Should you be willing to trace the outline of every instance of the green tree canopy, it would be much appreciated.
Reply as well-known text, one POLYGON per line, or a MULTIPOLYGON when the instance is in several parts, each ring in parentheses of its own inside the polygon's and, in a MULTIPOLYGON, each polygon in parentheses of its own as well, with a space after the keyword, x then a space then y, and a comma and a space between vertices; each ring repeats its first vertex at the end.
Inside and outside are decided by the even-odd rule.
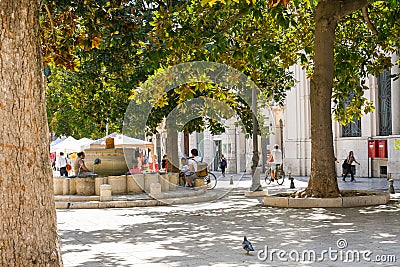
MULTIPOLYGON (((151 5, 141 2, 135 3, 128 1, 77 1, 72 3, 68 1, 44 1, 42 11, 42 32, 45 61, 51 65, 53 75, 49 78, 48 95, 48 111, 51 128, 57 133, 71 134, 82 136, 91 133, 96 136, 104 132, 107 119, 115 131, 122 127, 122 118, 130 97, 141 84, 157 71, 179 63, 198 60, 224 63, 245 73, 262 89, 265 98, 283 105, 286 92, 292 85, 291 75, 286 69, 298 61, 307 69, 311 79, 314 65, 313 56, 315 7, 312 1, 291 1, 286 8, 277 1, 270 1, 271 7, 263 1, 242 1, 222 3, 211 1, 174 1, 167 4, 158 2, 151 5), (81 128, 82 120, 77 117, 86 117, 86 132, 81 128), (59 112, 60 103, 64 103, 63 112, 59 112)), ((373 110, 373 105, 364 96, 366 74, 376 74, 391 66, 389 53, 394 51, 399 40, 399 9, 396 1, 371 1, 367 8, 348 15, 341 19, 336 30, 334 90, 332 95, 335 118, 346 124, 356 117, 373 110), (350 106, 343 103, 351 96, 350 106), (365 22, 368 16, 369 24, 365 22)), ((217 90, 207 86, 198 87, 193 85, 175 89, 180 98, 172 103, 178 104, 196 95, 209 95, 226 98, 221 88, 219 96, 205 90, 217 90)), ((149 123, 151 129, 160 120, 155 109, 149 123)), ((165 110, 160 110, 160 114, 165 114, 165 110)), ((193 125, 200 125, 198 120, 193 125)))
MULTIPOLYGON (((48 11, 44 13, 42 26, 48 30, 43 34, 57 40, 55 48, 51 47, 45 51, 55 51, 58 44, 60 50, 69 50, 69 57, 49 52, 46 62, 57 66, 49 80, 48 94, 52 96, 48 102, 49 117, 52 129, 59 133, 68 129, 64 134, 87 135, 90 130, 94 136, 104 131, 106 119, 113 122, 116 128, 121 127, 121 119, 128 102, 129 92, 134 93, 137 87, 159 68, 163 68, 186 61, 202 60, 220 62, 236 68, 252 78, 263 91, 266 99, 273 99, 282 105, 286 92, 293 84, 287 68, 295 62, 288 51, 292 46, 288 46, 284 31, 289 23, 288 14, 280 16, 271 15, 267 6, 263 4, 253 5, 239 3, 226 10, 217 6, 205 6, 195 1, 182 3, 178 2, 168 6, 158 5, 154 8, 143 7, 131 14, 132 3, 114 2, 105 1, 99 2, 88 1, 88 5, 82 5, 80 1, 76 6, 66 3, 54 7, 54 2, 50 2, 50 13, 80 21, 79 27, 64 27, 62 32, 51 32, 52 21, 48 11), (93 127, 89 126, 82 130, 82 120, 77 117, 85 117, 86 125, 91 123, 93 127), (57 112, 60 102, 66 102, 63 112, 57 112), (63 63, 62 58, 75 58, 63 63), (70 108, 84 105, 84 109, 70 108), (60 69, 59 65, 63 65, 66 69, 60 69), (64 88, 60 89, 60 84, 64 84, 64 88), (108 99, 115 93, 114 99, 108 99), (69 127, 64 126, 68 120, 69 127)), ((180 101, 173 103, 178 104, 190 98, 194 89, 194 95, 205 95, 225 100, 227 96, 221 88, 218 94, 209 86, 188 86, 175 89, 180 101)), ((155 110, 149 121, 150 126, 160 121, 155 110)), ((219 124, 209 123, 211 128, 221 128, 219 124)), ((194 130, 189 125, 185 129, 190 132, 194 130)), ((245 122, 250 130, 251 120, 245 122)), ((196 121, 191 125, 203 125, 196 121)), ((235 110, 243 114, 242 110, 235 110)))

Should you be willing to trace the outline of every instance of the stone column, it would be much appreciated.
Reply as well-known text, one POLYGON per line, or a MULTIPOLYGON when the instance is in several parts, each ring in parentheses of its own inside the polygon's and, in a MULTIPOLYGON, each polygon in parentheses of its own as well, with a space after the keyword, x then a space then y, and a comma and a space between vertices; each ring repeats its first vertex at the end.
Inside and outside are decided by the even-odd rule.
POLYGON ((161 191, 164 192, 169 191, 169 181, 168 176, 160 174, 159 177, 159 181, 161 185, 161 191))
POLYGON ((110 185, 108 184, 103 184, 101 185, 100 186, 100 201, 112 201, 112 189, 110 185))
POLYGON ((55 195, 63 195, 63 184, 64 178, 62 177, 55 177, 57 178, 53 178, 54 192, 55 195))
POLYGON ((119 176, 108 176, 108 184, 111 186, 112 190, 112 194, 125 194, 127 191, 127 176, 123 175, 119 176))
POLYGON ((127 193, 142 193, 144 189, 144 174, 137 174, 133 175, 127 175, 127 193))
POLYGON ((159 183, 159 174, 157 173, 146 173, 144 176, 144 182, 145 190, 147 193, 151 190, 150 189, 151 184, 155 183, 159 183))
POLYGON ((69 184, 71 179, 69 178, 63 178, 63 195, 68 195, 70 194, 69 190, 70 192, 70 184, 69 184))
POLYGON ((100 186, 103 184, 105 184, 104 177, 99 177, 95 178, 95 195, 98 195, 99 197, 100 193, 100 186))
POLYGON ((149 194, 152 198, 157 199, 161 197, 161 184, 159 183, 151 183, 149 188, 150 190, 149 189, 149 194))
MULTIPOLYGON (((392 134, 395 135, 400 135, 400 120, 398 119, 400 116, 400 108, 399 110, 400 102, 400 78, 396 80, 391 79, 391 98, 392 104, 391 102, 392 120, 392 134)), ((396 61, 399 60, 399 52, 396 54, 395 52, 392 56, 392 64, 395 64, 394 65, 391 70, 391 74, 396 74, 397 76, 400 72, 400 69, 398 65, 396 65, 396 61)))
POLYGON ((75 178, 76 190, 77 195, 81 195, 88 196, 95 195, 95 178, 85 177, 87 178, 75 178))
POLYGON ((169 190, 176 190, 179 184, 179 174, 177 173, 170 173, 166 176, 168 176, 169 184, 169 190))

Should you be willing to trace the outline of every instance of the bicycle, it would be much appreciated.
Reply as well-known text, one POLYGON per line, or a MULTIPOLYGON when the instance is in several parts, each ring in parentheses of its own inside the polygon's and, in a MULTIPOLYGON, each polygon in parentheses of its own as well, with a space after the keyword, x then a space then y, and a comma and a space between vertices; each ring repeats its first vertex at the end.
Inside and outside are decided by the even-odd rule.
MULTIPOLYGON (((278 184, 278 185, 282 185, 284 183, 285 177, 285 173, 281 164, 279 164, 276 166, 275 175, 275 179, 278 184)), ((270 164, 269 164, 267 169, 265 173, 265 181, 268 185, 269 184, 273 181, 272 179, 271 172, 272 168, 270 164)))
MULTIPOLYGON (((202 175, 198 173, 197 172, 197 177, 199 178, 203 178, 204 180, 204 187, 205 185, 207 189, 210 190, 215 188, 217 183, 217 179, 215 175, 212 173, 207 171, 207 173, 206 175, 202 175)), ((186 184, 185 183, 185 175, 182 173, 179 174, 180 180, 181 182, 182 180, 182 185, 186 184)))
POLYGON ((199 176, 204 178, 204 184, 206 187, 206 188, 210 190, 215 188, 215 187, 217 183, 217 179, 216 177, 213 173, 209 172, 208 171, 206 176, 199 176))

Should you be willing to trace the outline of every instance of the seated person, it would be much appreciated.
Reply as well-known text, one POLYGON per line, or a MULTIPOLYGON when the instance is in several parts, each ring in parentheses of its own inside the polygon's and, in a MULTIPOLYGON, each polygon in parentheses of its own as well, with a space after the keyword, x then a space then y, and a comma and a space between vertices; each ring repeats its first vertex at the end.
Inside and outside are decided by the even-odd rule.
POLYGON ((126 174, 137 174, 142 172, 142 170, 138 168, 138 164, 137 160, 133 160, 133 167, 129 170, 128 171, 126 174))
POLYGON ((179 172, 179 175, 180 181, 186 182, 187 185, 186 179, 186 175, 190 175, 189 169, 190 170, 189 166, 185 157, 182 157, 181 160, 181 164, 179 172))
POLYGON ((164 155, 162 159, 161 166, 161 170, 163 171, 167 171, 168 167, 168 160, 167 155, 164 155))
POLYGON ((144 172, 150 172, 151 170, 148 164, 142 164, 141 166, 141 170, 144 172))
POLYGON ((77 158, 74 163, 73 167, 75 175, 79 177, 87 177, 96 176, 96 174, 90 171, 86 166, 84 161, 85 157, 85 153, 84 152, 80 152, 77 154, 77 158))
POLYGON ((154 154, 153 157, 153 169, 155 172, 159 172, 158 158, 157 155, 154 154))
POLYGON ((194 180, 198 177, 196 173, 197 169, 197 164, 198 162, 202 162, 202 158, 199 156, 198 155, 198 150, 196 149, 192 149, 191 152, 192 156, 193 157, 189 158, 188 164, 189 166, 189 170, 186 172, 185 179, 188 184, 189 187, 193 187, 194 185, 194 180))

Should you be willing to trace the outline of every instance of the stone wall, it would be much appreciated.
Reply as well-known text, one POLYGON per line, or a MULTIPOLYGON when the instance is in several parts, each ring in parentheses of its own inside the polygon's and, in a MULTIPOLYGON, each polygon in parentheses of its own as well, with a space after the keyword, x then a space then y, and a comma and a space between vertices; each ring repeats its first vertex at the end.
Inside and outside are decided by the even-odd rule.
POLYGON ((100 195, 100 185, 107 184, 111 186, 111 191, 113 195, 124 194, 139 194, 144 192, 149 193, 151 183, 160 183, 162 192, 164 192, 178 189, 179 177, 177 173, 166 173, 161 175, 158 173, 147 173, 143 174, 126 175, 116 176, 112 176, 93 178, 75 178, 55 177, 53 178, 54 184, 54 195, 100 195))

